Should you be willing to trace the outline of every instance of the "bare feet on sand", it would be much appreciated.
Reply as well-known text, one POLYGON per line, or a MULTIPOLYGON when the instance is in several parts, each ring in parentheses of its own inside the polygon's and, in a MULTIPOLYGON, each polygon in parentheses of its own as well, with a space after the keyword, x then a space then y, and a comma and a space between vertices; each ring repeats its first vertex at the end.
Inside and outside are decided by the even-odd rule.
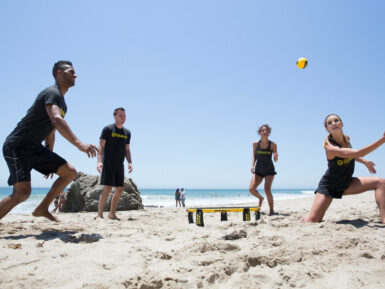
POLYGON ((58 219, 47 210, 41 210, 35 209, 32 214, 35 217, 44 217, 52 221, 56 222, 60 221, 58 219))
POLYGON ((114 214, 109 214, 108 217, 109 219, 114 220, 120 220, 120 218, 119 218, 114 214))

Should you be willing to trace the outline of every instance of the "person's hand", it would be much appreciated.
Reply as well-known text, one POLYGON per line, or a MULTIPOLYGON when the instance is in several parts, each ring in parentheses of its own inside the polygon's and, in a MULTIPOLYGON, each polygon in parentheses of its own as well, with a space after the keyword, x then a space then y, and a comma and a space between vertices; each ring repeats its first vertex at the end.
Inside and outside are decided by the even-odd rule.
POLYGON ((54 173, 50 173, 52 174, 48 174, 44 176, 46 179, 50 179, 48 178, 52 179, 54 175, 54 173))
POLYGON ((254 174, 254 169, 255 168, 251 167, 251 173, 254 174))
POLYGON ((97 170, 100 174, 101 173, 103 168, 103 165, 100 161, 97 166, 97 170))
POLYGON ((98 148, 94 145, 81 143, 77 146, 80 151, 85 152, 88 156, 89 157, 95 157, 98 151, 98 148))
POLYGON ((132 163, 129 163, 128 166, 129 172, 130 174, 133 170, 133 166, 132 163))
POLYGON ((367 161, 366 160, 365 165, 368 169, 371 174, 375 174, 376 172, 375 167, 374 169, 375 164, 371 161, 367 161))
POLYGON ((275 153, 274 156, 274 161, 277 162, 278 160, 278 153, 275 153))

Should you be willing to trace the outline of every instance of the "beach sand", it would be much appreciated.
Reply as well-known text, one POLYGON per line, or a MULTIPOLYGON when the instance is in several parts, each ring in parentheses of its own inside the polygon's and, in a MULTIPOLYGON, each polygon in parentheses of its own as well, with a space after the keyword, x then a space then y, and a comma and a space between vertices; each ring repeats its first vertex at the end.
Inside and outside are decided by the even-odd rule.
POLYGON ((117 212, 122 221, 94 220, 95 213, 58 214, 61 223, 54 223, 27 215, 8 215, 0 221, 0 288, 178 288, 385 288, 385 226, 380 224, 379 214, 372 191, 358 196, 349 196, 339 200, 334 200, 321 224, 302 223, 299 219, 309 211, 314 197, 275 202, 278 215, 267 216, 267 202, 263 204, 261 220, 257 221, 243 222, 241 213, 229 213, 227 222, 220 222, 220 213, 204 214, 205 227, 188 224, 186 211, 182 208, 149 208, 139 211, 117 212), (241 238, 234 240, 225 240, 224 236, 237 231, 241 238))

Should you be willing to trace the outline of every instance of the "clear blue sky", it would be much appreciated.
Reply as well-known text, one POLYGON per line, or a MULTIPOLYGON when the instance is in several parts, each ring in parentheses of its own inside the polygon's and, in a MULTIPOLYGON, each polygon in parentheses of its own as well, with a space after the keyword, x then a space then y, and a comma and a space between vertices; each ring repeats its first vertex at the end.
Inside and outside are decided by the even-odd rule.
MULTIPOLYGON (((345 133, 351 137, 353 146, 358 148, 378 139, 385 131, 385 38, 384 1, 223 1, 48 1, 17 1, 5 0, 0 2, 1 77, 0 138, 2 143, 23 116, 41 90, 54 83, 51 71, 54 62, 61 59, 71 60, 78 75, 76 85, 65 95, 68 108, 66 121, 83 142, 98 144, 102 127, 113 122, 112 110, 120 105, 126 108, 127 120, 125 126, 132 131, 131 147, 134 169, 131 176, 140 188, 249 188, 252 142, 259 138, 255 130, 265 122, 272 126, 271 140, 278 144, 279 161, 276 165, 277 174, 272 188, 315 188, 327 165, 322 143, 326 135, 323 122, 325 116, 333 112, 343 117, 345 133), (309 66, 301 71, 295 64, 298 57, 307 57, 309 66)), ((57 134, 55 150, 81 171, 96 175, 96 159, 90 159, 57 134)), ((378 175, 385 177, 385 146, 366 157, 375 161, 378 175)), ((0 185, 5 186, 9 173, 3 157, 0 162, 0 185)), ((32 186, 48 186, 52 183, 33 173, 32 186)), ((370 175, 361 164, 357 164, 356 175, 370 175)))

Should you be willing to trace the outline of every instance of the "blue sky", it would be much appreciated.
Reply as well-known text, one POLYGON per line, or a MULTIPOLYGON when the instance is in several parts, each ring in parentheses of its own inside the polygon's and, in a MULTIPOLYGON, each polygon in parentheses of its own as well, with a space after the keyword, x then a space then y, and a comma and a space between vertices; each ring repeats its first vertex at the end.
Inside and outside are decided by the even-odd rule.
MULTIPOLYGON (((252 142, 258 138, 256 131, 261 124, 268 123, 272 128, 271 140, 278 144, 279 161, 276 165, 277 174, 272 188, 315 188, 327 165, 322 143, 326 135, 322 122, 328 113, 338 113, 343 119, 345 133, 351 137, 353 147, 359 148, 378 139, 385 131, 385 58, 384 49, 385 21, 383 15, 385 3, 381 1, 128 1, 6 1, 0 1, 1 70, 0 140, 4 141, 33 102, 40 91, 54 82, 51 73, 53 63, 61 58, 71 60, 78 75, 76 85, 65 95, 68 108, 66 120, 77 136, 84 142, 97 144, 103 127, 113 122, 112 111, 119 106, 125 107, 127 115, 126 127, 132 131, 131 147, 134 169, 130 177, 142 188, 249 188, 252 142), (298 57, 307 57, 309 66, 302 71, 294 65, 298 57)), ((81 171, 96 175, 96 159, 90 159, 57 134, 55 150, 81 171)), ((385 177, 385 146, 366 157, 376 163, 377 175, 385 177)), ((5 187, 9 170, 3 158, 0 162, 0 185, 5 187)), ((52 183, 34 172, 32 186, 47 187, 52 183)), ((370 174, 358 163, 355 176, 370 174)))

